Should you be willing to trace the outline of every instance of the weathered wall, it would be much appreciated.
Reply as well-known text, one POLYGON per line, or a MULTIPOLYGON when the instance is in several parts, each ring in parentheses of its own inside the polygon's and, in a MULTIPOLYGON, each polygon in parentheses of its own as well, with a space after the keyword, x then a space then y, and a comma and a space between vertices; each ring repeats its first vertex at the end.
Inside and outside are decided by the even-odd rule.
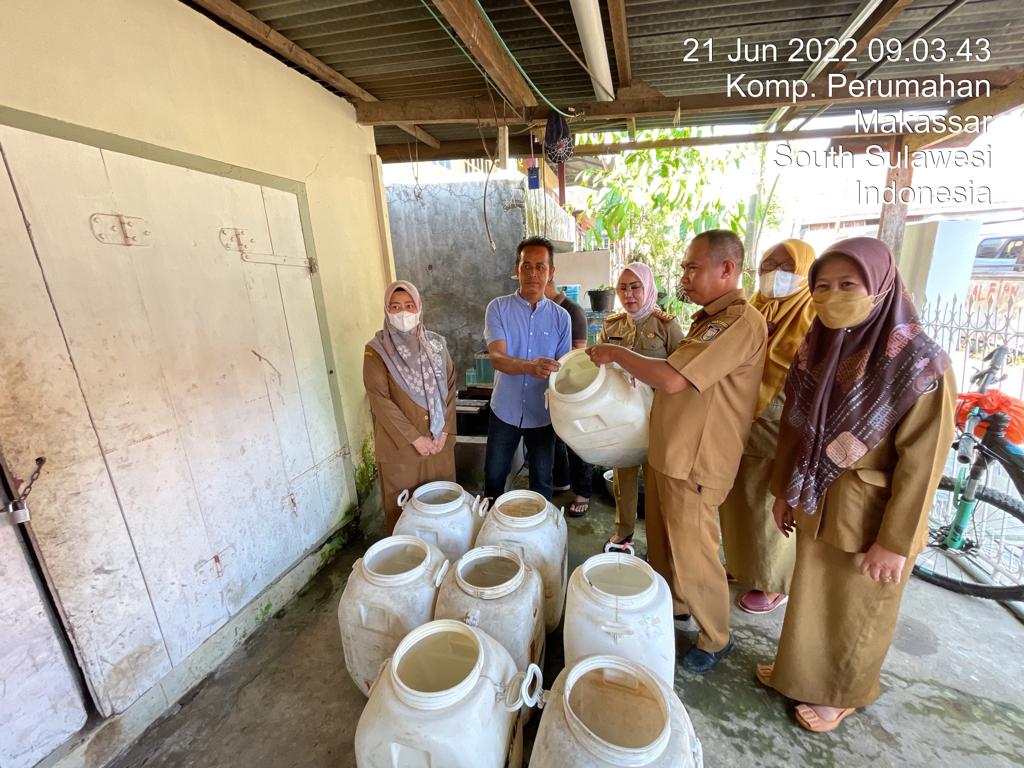
POLYGON ((325 305, 350 446, 357 451, 371 424, 361 381, 362 346, 378 325, 386 270, 378 230, 371 161, 374 151, 372 130, 356 125, 352 105, 177 0, 46 0, 3 0, 0 32, 0 106, 47 117, 305 183, 325 305))
MULTIPOLYGON (((426 326, 446 336, 459 373, 459 384, 465 384, 465 370, 474 365, 474 353, 484 349, 484 315, 487 304, 494 297, 511 293, 518 287, 514 274, 515 248, 527 233, 522 206, 526 183, 521 173, 494 173, 488 185, 487 210, 490 234, 497 247, 493 253, 490 249, 483 219, 483 180, 448 181, 436 180, 421 185, 387 184, 387 197, 395 266, 397 277, 413 282, 423 294, 426 326)), ((571 215, 549 202, 549 231, 571 231, 574 224, 571 215)), ((556 282, 559 261, 560 255, 556 255, 556 282)))
POLYGON ((414 185, 388 184, 387 195, 396 275, 416 285, 423 297, 427 327, 444 335, 456 364, 460 385, 464 384, 465 370, 473 366, 475 352, 484 348, 484 311, 491 298, 513 292, 518 285, 513 278, 516 245, 524 236, 522 208, 515 207, 505 210, 505 203, 522 198, 523 177, 492 179, 488 187, 487 209, 491 235, 498 248, 495 252, 490 251, 483 222, 483 182, 471 181, 423 184, 418 195, 414 185))

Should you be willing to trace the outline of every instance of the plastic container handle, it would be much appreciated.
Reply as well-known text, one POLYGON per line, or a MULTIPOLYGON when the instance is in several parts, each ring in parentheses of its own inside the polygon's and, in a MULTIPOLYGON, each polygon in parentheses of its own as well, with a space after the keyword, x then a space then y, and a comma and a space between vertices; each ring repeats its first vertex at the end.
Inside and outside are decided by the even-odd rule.
POLYGON ((397 499, 397 503, 400 508, 404 508, 409 499, 410 495, 408 489, 404 489, 399 495, 397 499))
POLYGON ((536 664, 530 663, 525 672, 517 672, 504 687, 505 696, 502 706, 507 712, 517 712, 525 705, 531 707, 536 706, 541 700, 543 693, 543 687, 542 672, 536 664), (508 697, 513 691, 516 695, 515 701, 508 702, 508 697), (536 684, 536 691, 532 693, 530 689, 536 684))
POLYGON ((610 635, 617 642, 622 637, 630 636, 635 634, 633 628, 621 622, 607 622, 600 625, 600 630, 610 635))
POLYGON ((446 558, 438 568, 435 574, 434 582, 435 586, 439 588, 445 576, 449 569, 450 563, 446 558))
POLYGON ((490 502, 490 498, 483 498, 477 497, 480 502, 476 512, 480 518, 484 518, 489 510, 490 502))
POLYGON ((362 561, 362 558, 359 558, 353 563, 352 568, 353 571, 359 566, 362 561))

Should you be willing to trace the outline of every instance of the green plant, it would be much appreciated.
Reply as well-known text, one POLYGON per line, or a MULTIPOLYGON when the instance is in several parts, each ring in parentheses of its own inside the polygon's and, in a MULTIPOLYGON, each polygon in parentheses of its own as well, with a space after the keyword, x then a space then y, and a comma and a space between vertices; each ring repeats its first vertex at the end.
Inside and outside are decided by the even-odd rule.
POLYGON ((367 435, 360 449, 359 461, 355 469, 355 482, 358 502, 360 506, 370 495, 373 491, 377 477, 377 469, 372 436, 367 435))
MULTIPOLYGON (((685 147, 628 151, 597 168, 586 170, 577 178, 593 189, 585 213, 595 224, 587 233, 587 247, 598 247, 605 239, 624 246, 629 259, 644 262, 654 270, 658 289, 667 294, 663 304, 667 311, 681 315, 685 308, 676 294, 680 260, 684 245, 689 238, 706 229, 727 228, 744 237, 750 224, 759 227, 766 217, 778 219, 777 205, 763 193, 765 156, 763 149, 758 158, 760 167, 751 184, 750 195, 744 199, 736 195, 726 196, 729 174, 735 175, 751 155, 751 145, 735 145, 730 147, 709 149, 685 147)), ((697 136, 699 129, 684 129, 649 131, 642 138, 654 140, 697 136)), ((625 134, 610 136, 579 135, 576 142, 583 144, 626 139, 625 134)), ((744 285, 751 281, 750 275, 745 275, 744 285)))

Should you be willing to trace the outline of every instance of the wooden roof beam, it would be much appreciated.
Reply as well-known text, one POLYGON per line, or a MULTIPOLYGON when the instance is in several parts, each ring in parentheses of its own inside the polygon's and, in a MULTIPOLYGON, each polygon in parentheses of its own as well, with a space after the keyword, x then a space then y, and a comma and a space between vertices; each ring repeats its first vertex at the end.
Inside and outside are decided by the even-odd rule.
POLYGON ((474 0, 431 0, 495 85, 514 107, 533 107, 538 103, 530 87, 474 0))
MULTIPOLYGON (((630 118, 673 117, 678 113, 682 115, 741 111, 785 107, 795 103, 802 106, 838 105, 863 103, 866 97, 852 93, 849 88, 828 91, 818 87, 800 98, 782 94, 760 97, 729 95, 721 91, 677 97, 654 95, 618 99, 610 102, 593 101, 574 104, 576 111, 588 121, 624 120, 630 118)), ((403 122, 422 124, 459 124, 488 125, 505 124, 522 125, 526 121, 543 121, 549 112, 545 106, 527 109, 522 117, 495 120, 490 99, 486 97, 452 99, 418 98, 356 104, 358 122, 365 125, 391 125, 403 122)), ((988 80, 993 89, 1004 87, 1024 74, 1024 67, 1004 67, 999 69, 956 73, 945 77, 955 80, 988 80)), ((937 73, 932 75, 879 80, 878 89, 889 90, 893 83, 937 82, 941 75, 937 73)), ((905 96, 893 96, 893 100, 906 103, 905 96)), ((876 96, 871 101, 884 102, 887 98, 876 96)))
MULTIPOLYGON (((877 38, 900 14, 910 6, 913 0, 883 0, 865 20, 846 36, 856 41, 856 47, 850 52, 844 48, 841 52, 844 58, 848 52, 852 58, 864 50, 873 38, 877 38)), ((825 77, 829 74, 840 71, 849 63, 840 58, 823 66, 813 65, 805 73, 805 78, 825 77)), ((767 125, 776 125, 782 130, 800 109, 792 106, 776 112, 767 122, 767 125)))
MULTIPOLYGON (((574 156, 583 157, 615 154, 623 151, 718 145, 827 138, 841 139, 845 137, 854 138, 858 141, 869 138, 891 140, 891 134, 877 133, 873 134, 859 133, 852 127, 833 128, 798 131, 782 131, 641 141, 622 142, 609 144, 584 144, 576 146, 574 156)), ((485 154, 480 139, 469 139, 443 142, 437 150, 419 150, 419 161, 479 158, 485 154)), ((399 144, 387 144, 377 146, 378 154, 384 163, 410 162, 407 146, 399 144)), ((529 135, 509 136, 509 155, 522 157, 530 155, 529 135)))
MULTIPOLYGON (((1002 88, 995 90, 987 97, 981 97, 962 102, 946 114, 965 118, 970 116, 985 117, 993 117, 1024 105, 1024 75, 1018 79, 1002 88)), ((961 132, 948 131, 940 133, 925 133, 908 135, 904 143, 911 151, 929 148, 944 144, 951 144, 961 137, 961 132)))
POLYGON ((632 81, 632 73, 628 34, 627 19, 625 9, 625 0, 608 0, 607 4, 609 15, 609 21, 612 34, 619 88, 631 86, 632 81))
MULTIPOLYGON (((192 0, 200 7, 253 40, 275 52, 308 74, 320 80, 346 95, 365 102, 379 101, 373 95, 322 61, 288 39, 231 0, 192 0)), ((416 125, 397 124, 399 128, 435 149, 440 148, 440 142, 425 130, 416 125)))

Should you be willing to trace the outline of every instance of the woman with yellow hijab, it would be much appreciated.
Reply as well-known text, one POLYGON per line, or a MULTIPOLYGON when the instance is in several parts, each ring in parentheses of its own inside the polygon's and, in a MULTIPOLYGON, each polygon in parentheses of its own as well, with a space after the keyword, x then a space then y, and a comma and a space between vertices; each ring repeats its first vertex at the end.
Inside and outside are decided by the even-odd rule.
POLYGON ((795 541, 783 537, 777 528, 772 513, 773 499, 768 486, 774 467, 774 459, 784 400, 783 389, 790 365, 814 317, 811 294, 807 284, 807 275, 815 257, 813 248, 801 240, 788 239, 766 250, 759 266, 759 290, 749 302, 765 316, 768 329, 768 348, 755 419, 738 471, 736 483, 720 508, 721 524, 727 567, 731 575, 750 590, 739 597, 739 607, 749 613, 762 614, 771 612, 786 602, 795 563, 795 541))

